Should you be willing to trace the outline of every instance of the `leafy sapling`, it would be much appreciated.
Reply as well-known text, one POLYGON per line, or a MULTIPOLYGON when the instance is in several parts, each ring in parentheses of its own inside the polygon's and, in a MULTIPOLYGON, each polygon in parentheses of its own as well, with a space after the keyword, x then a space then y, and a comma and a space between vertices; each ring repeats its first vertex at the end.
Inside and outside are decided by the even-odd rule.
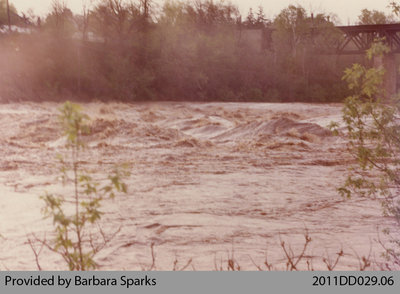
POLYGON ((61 114, 59 118, 66 141, 66 156, 58 155, 61 166, 61 177, 65 188, 69 187, 73 189, 69 194, 67 188, 63 194, 53 194, 47 193, 41 197, 45 204, 43 211, 44 216, 53 220, 54 232, 51 239, 42 239, 36 238, 41 244, 62 257, 70 270, 90 270, 95 269, 99 266, 95 261, 95 257, 115 236, 121 228, 109 233, 104 232, 99 222, 103 215, 102 208, 104 200, 114 198, 118 192, 127 193, 127 186, 122 180, 129 175, 126 165, 122 168, 116 168, 107 176, 107 182, 101 181, 96 181, 90 173, 86 171, 80 158, 85 149, 84 137, 90 133, 89 117, 81 111, 81 106, 66 101, 60 109, 61 114))
MULTIPOLYGON (((348 198, 355 195, 378 198, 382 205, 384 214, 394 221, 396 230, 383 229, 389 241, 389 245, 381 240, 380 241, 385 250, 384 256, 388 259, 384 266, 385 269, 400 269, 400 239, 399 235, 400 229, 400 101, 398 97, 387 97, 383 86, 385 71, 384 67, 380 66, 367 68, 359 64, 356 64, 346 70, 343 78, 354 93, 345 100, 343 111, 343 120, 346 132, 339 132, 337 123, 332 124, 338 134, 342 135, 347 139, 349 151, 355 158, 357 163, 349 169, 349 174, 343 186, 338 189, 340 194, 348 198)), ((389 48, 379 39, 367 52, 367 57, 370 61, 374 58, 382 58, 389 52, 389 48)))

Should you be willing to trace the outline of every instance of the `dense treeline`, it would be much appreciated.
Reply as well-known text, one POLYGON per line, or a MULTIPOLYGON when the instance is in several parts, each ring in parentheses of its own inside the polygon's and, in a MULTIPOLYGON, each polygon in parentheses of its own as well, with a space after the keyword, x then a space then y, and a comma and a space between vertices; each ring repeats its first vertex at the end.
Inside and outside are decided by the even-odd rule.
MULTIPOLYGON (((342 36, 334 26, 334 18, 323 14, 311 15, 299 6, 289 6, 272 20, 267 20, 261 6, 255 13, 251 9, 246 17, 242 17, 236 7, 224 1, 198 0, 190 2, 166 1, 161 7, 157 7, 149 0, 124 1, 120 0, 102 0, 93 7, 83 7, 82 15, 74 15, 62 1, 54 1, 50 12, 45 19, 24 15, 12 18, 13 23, 28 30, 23 33, 0 33, 0 100, 30 99, 35 100, 50 99, 59 100, 70 96, 82 99, 116 99, 124 101, 152 100, 237 101, 299 101, 320 102, 341 101, 346 95, 346 87, 341 80, 344 68, 358 59, 327 54, 342 36)), ((382 21, 382 13, 365 10, 359 21, 382 21)), ((0 25, 6 24, 4 0, 0 0, 0 25)))

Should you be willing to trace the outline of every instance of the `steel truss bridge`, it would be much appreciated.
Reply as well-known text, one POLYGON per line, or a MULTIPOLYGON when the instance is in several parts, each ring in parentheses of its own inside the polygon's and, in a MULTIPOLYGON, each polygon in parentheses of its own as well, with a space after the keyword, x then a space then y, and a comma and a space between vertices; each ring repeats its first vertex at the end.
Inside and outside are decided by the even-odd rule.
POLYGON ((338 44, 337 49, 337 54, 364 54, 367 49, 368 51, 375 39, 383 39, 384 43, 389 46, 391 53, 400 53, 400 24, 378 24, 376 25, 366 25, 344 26, 335 27, 342 31, 344 35, 344 39, 338 44))
MULTIPOLYGON (((332 44, 326 44, 328 48, 319 52, 318 48, 313 52, 316 54, 341 55, 361 55, 365 53, 377 39, 381 40, 390 48, 390 52, 382 58, 374 58, 373 62, 377 65, 381 65, 385 67, 386 71, 384 79, 384 87, 387 96, 391 96, 397 93, 400 88, 400 79, 398 82, 398 69, 395 55, 400 53, 400 24, 377 24, 375 25, 365 25, 343 26, 338 26, 336 27, 343 36, 340 41, 336 41, 332 44)), ((275 29, 273 27, 265 30, 265 43, 269 46, 266 48, 272 48, 272 34, 275 29)))

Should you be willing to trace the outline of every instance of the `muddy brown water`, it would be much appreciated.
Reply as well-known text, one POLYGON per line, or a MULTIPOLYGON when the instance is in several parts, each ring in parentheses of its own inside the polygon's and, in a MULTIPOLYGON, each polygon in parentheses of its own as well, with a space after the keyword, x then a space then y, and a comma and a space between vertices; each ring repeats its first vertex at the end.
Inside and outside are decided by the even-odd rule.
MULTIPOLYGON (((382 250, 376 241, 380 227, 390 226, 390 220, 382 217, 380 204, 373 200, 356 198, 344 201, 335 190, 345 180, 347 167, 352 160, 342 139, 332 136, 326 127, 333 120, 340 121, 342 105, 222 103, 151 103, 147 104, 89 103, 82 106, 92 119, 92 134, 85 138, 87 145, 82 161, 86 168, 96 172, 99 177, 116 162, 128 162, 132 166, 131 175, 127 181, 129 192, 112 200, 107 200, 104 207, 103 228, 110 233, 121 226, 121 231, 96 258, 102 270, 146 270, 152 263, 150 245, 153 244, 157 270, 173 270, 175 259, 177 268, 183 267, 191 260, 187 269, 205 270, 226 269, 226 260, 233 257, 243 270, 257 270, 256 264, 262 266, 266 257, 275 269, 284 269, 286 260, 279 242, 284 241, 296 255, 302 250, 306 228, 312 239, 307 251, 307 258, 314 269, 326 269, 322 257, 333 259, 342 248, 345 252, 336 269, 355 270, 359 269, 359 258, 370 255, 372 261, 379 261, 382 250)), ((14 270, 37 270, 36 261, 26 239, 34 233, 38 236, 49 236, 52 229, 51 221, 43 218, 41 211, 43 204, 39 197, 46 192, 70 194, 70 187, 64 186, 57 179, 58 167, 55 155, 64 152, 64 141, 57 122, 59 104, 52 103, 0 104, 1 147, 0 170, 0 234, 0 268, 14 270)), ((43 250, 40 256, 42 268, 49 270, 65 269, 65 265, 57 255, 43 250)), ((304 262, 299 268, 308 269, 304 262)))

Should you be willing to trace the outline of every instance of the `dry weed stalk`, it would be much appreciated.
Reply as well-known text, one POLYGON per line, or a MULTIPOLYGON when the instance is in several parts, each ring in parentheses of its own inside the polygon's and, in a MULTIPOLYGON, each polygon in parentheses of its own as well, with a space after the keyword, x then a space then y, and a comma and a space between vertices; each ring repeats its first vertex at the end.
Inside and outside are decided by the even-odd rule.
MULTIPOLYGON (((278 270, 295 271, 314 271, 313 259, 319 258, 325 266, 327 271, 334 271, 339 264, 340 266, 340 261, 345 254, 343 247, 335 254, 335 258, 331 258, 328 252, 323 256, 313 256, 308 253, 309 246, 312 240, 307 231, 304 235, 305 240, 301 250, 297 255, 290 244, 288 245, 280 236, 280 244, 285 262, 285 268, 282 269, 270 262, 267 255, 262 265, 256 263, 251 256, 247 256, 258 271, 274 271, 278 270), (304 269, 299 266, 304 263, 306 266, 304 269)), ((243 271, 242 267, 235 257, 233 243, 232 245, 232 250, 227 252, 227 257, 225 260, 221 257, 217 262, 217 253, 214 254, 214 271, 243 271)), ((372 264, 371 259, 371 249, 368 256, 359 256, 356 251, 353 250, 358 260, 357 270, 364 271, 370 268, 372 264)), ((182 271, 191 266, 194 271, 196 270, 191 257, 183 267, 179 268, 178 265, 179 262, 176 256, 173 265, 173 271, 182 271)), ((142 270, 146 270, 150 271, 156 269, 156 260, 154 250, 154 242, 151 246, 152 265, 148 267, 142 266, 142 270)))

